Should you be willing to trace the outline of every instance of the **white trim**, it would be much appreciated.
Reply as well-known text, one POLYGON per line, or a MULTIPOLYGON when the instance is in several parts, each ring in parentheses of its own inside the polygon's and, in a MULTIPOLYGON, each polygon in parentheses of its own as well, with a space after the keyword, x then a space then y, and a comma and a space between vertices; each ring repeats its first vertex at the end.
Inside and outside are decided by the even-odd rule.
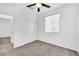
POLYGON ((13 17, 8 15, 0 14, 0 18, 9 19, 13 19, 13 17))

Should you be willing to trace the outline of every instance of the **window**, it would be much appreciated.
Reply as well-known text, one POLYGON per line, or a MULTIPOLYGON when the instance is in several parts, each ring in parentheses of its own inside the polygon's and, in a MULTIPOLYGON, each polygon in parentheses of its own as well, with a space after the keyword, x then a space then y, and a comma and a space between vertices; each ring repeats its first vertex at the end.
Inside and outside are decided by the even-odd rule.
POLYGON ((56 15, 49 16, 45 18, 45 32, 59 32, 59 24, 60 14, 54 14, 56 15))

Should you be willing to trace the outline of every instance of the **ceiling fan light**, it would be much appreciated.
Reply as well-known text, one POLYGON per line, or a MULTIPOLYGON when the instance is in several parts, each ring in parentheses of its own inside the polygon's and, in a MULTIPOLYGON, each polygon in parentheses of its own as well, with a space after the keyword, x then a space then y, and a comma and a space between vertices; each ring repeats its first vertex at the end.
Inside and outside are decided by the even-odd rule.
POLYGON ((42 4, 38 3, 36 5, 37 8, 41 7, 41 5, 42 4))

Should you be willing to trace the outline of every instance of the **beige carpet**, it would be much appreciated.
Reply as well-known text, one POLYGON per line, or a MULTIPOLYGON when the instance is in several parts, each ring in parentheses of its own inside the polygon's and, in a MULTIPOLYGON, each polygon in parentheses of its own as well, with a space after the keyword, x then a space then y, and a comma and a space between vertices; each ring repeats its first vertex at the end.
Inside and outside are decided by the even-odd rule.
POLYGON ((3 37, 1 38, 0 36, 0 45, 10 43, 10 37, 3 37))
POLYGON ((20 47, 13 49, 10 50, 5 52, 1 52, 0 55, 5 56, 78 56, 78 53, 75 51, 67 49, 60 47, 50 44, 40 41, 37 40, 33 42, 20 47))

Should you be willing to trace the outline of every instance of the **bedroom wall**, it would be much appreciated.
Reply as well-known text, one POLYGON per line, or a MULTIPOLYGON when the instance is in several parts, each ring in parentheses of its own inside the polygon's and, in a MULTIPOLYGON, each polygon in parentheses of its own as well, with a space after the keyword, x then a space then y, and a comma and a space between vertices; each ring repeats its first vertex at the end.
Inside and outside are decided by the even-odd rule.
MULTIPOLYGON (((22 46, 23 45, 33 41, 34 40, 36 40, 37 35, 36 37, 37 33, 36 35, 37 30, 36 25, 36 14, 34 14, 32 10, 25 8, 25 6, 21 7, 22 6, 18 7, 21 9, 19 10, 17 15, 15 17, 15 22, 14 20, 15 25, 14 34, 14 38, 15 42, 14 47, 22 46)), ((19 5, 18 4, 18 6, 19 6, 19 5)))
POLYGON ((79 4, 77 4, 77 16, 78 14, 77 19, 78 17, 77 24, 78 28, 77 29, 78 33, 77 31, 78 36, 77 45, 77 47, 78 45, 77 50, 79 54, 79 4))
POLYGON ((65 6, 67 5, 54 9, 51 10, 51 11, 40 13, 37 15, 38 23, 38 39, 42 41, 43 41, 56 45, 70 49, 75 50, 77 50, 77 11, 76 13, 77 9, 76 4, 71 4, 69 5, 65 6), (56 32, 52 33, 54 32, 50 33, 46 33, 45 30, 45 17, 51 15, 55 14, 58 13, 60 14, 60 32, 54 33, 56 32))

